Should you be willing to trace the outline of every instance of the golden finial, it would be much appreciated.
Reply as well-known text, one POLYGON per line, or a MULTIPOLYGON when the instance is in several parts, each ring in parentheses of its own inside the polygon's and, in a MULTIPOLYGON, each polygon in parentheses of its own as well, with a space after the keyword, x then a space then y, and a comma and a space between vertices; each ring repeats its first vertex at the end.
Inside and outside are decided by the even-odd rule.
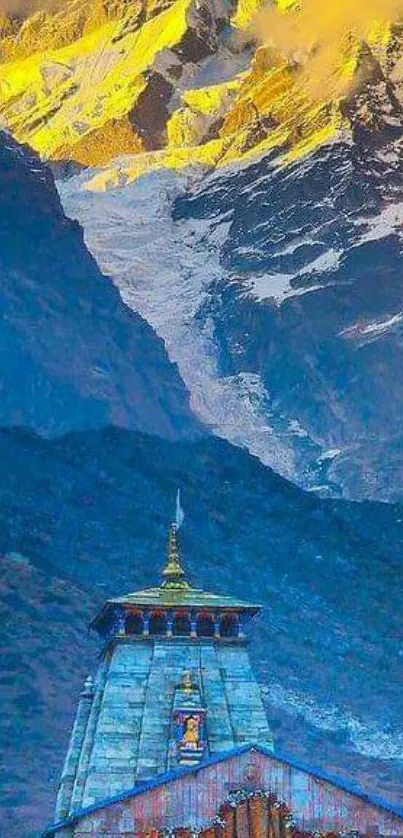
POLYGON ((162 573, 164 579, 163 583, 165 587, 187 587, 187 584, 184 580, 185 572, 181 566, 179 558, 179 553, 177 533, 177 527, 176 523, 172 523, 169 532, 167 550, 167 563, 162 573))

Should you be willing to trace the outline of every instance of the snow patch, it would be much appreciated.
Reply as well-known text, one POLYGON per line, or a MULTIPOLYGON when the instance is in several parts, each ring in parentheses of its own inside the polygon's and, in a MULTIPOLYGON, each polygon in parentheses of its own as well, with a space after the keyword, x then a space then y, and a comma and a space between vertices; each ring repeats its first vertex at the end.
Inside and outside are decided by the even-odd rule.
POLYGON ((334 459, 344 452, 340 449, 336 448, 334 449, 330 449, 326 451, 324 451, 322 455, 318 458, 318 462, 323 462, 334 459))
POLYGON ((334 705, 322 705, 309 695, 287 689, 280 683, 272 682, 269 686, 262 689, 269 703, 275 707, 298 716, 302 715, 308 724, 323 731, 334 732, 344 731, 348 735, 351 747, 357 752, 366 757, 387 760, 403 760, 403 731, 399 730, 391 731, 383 729, 375 720, 370 719, 366 720, 355 715, 347 713, 334 705))
POLYGON ((292 298, 326 288, 326 284, 317 284, 297 287, 291 283, 295 281, 295 274, 279 274, 281 273, 252 277, 243 283, 243 287, 247 289, 247 295, 259 302, 263 302, 269 300, 273 300, 278 306, 292 298))
POLYGON ((388 205, 376 216, 369 218, 357 218, 356 222, 356 226, 360 226, 364 225, 367 229, 361 236, 356 245, 357 246, 373 241, 381 240, 393 234, 397 234, 401 240, 403 237, 403 203, 393 203, 388 205))
POLYGON ((321 274, 337 270, 340 265, 340 259, 343 253, 332 248, 322 254, 313 261, 305 266, 304 268, 299 271, 298 276, 308 274, 313 274, 317 273, 321 274))
MULTIPOLYGON (((271 299, 278 305, 292 298, 326 288, 331 282, 298 285, 298 279, 314 274, 322 276, 338 269, 342 252, 331 248, 307 264, 296 273, 277 273, 260 275, 248 279, 244 284, 247 290, 247 294, 257 301, 261 302, 271 299)), ((291 255, 303 245, 309 244, 313 246, 314 242, 302 241, 298 238, 283 250, 276 253, 276 257, 291 255)), ((238 253, 242 254, 242 249, 238 249, 238 253)), ((256 256, 256 249, 254 255, 256 256)))
POLYGON ((355 340, 362 344, 368 343, 380 338, 392 331, 403 322, 403 311, 385 319, 376 321, 371 323, 357 323, 341 331, 339 335, 348 340, 355 340))

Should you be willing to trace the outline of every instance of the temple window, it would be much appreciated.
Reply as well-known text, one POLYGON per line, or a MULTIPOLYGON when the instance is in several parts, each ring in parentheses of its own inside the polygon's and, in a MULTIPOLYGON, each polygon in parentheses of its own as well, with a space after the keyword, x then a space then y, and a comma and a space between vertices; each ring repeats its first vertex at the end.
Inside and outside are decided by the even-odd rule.
POLYGON ((238 616, 235 614, 224 614, 221 620, 220 631, 220 635, 224 638, 232 638, 238 636, 239 626, 238 616))
POLYGON ((210 637, 214 636, 215 631, 214 622, 214 617, 210 614, 206 614, 200 613, 197 618, 197 635, 201 637, 210 637))
POLYGON ((191 629, 191 622, 189 613, 183 612, 179 612, 174 615, 173 628, 173 634, 177 636, 189 636, 191 629))
POLYGON ((149 630, 151 635, 165 635, 167 631, 167 622, 165 614, 161 612, 152 612, 150 619, 149 630))
POLYGON ((143 631, 143 617, 141 613, 135 613, 133 614, 129 614, 126 619, 126 633, 134 635, 142 635, 143 631))

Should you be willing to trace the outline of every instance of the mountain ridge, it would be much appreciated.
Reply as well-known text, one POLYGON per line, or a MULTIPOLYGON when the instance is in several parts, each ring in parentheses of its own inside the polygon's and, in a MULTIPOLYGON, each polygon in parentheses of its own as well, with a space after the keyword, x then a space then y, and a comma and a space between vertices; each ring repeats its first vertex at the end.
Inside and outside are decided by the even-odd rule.
MULTIPOLYGON (((29 142, 44 158, 87 166, 106 166, 118 156, 127 156, 119 176, 132 180, 150 170, 164 168, 182 169, 191 166, 221 168, 235 161, 250 160, 275 148, 281 152, 284 163, 297 159, 344 132, 377 131, 401 114, 402 73, 401 69, 402 33, 400 24, 382 17, 377 27, 369 17, 362 39, 353 33, 340 48, 339 65, 331 68, 330 77, 324 80, 323 91, 304 88, 305 64, 297 57, 286 55, 277 44, 267 43, 258 30, 260 2, 234 4, 228 0, 150 0, 129 4, 123 1, 91 4, 82 0, 71 0, 66 4, 17 19, 3 18, 0 80, 2 94, 1 117, 19 141, 29 142)), ((277 22, 297 20, 303 12, 292 3, 278 2, 277 22)), ((315 48, 307 61, 315 62, 315 48)))
POLYGON ((1 187, 0 230, 2 280, 1 305, 0 379, 2 386, 0 425, 21 424, 33 427, 45 434, 57 434, 73 427, 98 426, 112 421, 126 426, 152 430, 170 436, 204 433, 203 429, 190 410, 187 393, 175 367, 167 358, 165 348, 152 329, 138 314, 127 309, 110 280, 101 274, 93 258, 85 246, 81 227, 65 215, 50 170, 30 148, 20 146, 8 134, 0 132, 0 183, 1 187))

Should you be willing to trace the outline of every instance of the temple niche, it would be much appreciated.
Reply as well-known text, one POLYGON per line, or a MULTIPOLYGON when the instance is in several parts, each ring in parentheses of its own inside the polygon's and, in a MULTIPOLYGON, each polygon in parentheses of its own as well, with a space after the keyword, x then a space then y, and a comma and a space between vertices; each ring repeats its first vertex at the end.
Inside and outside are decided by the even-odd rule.
POLYGON ((261 610, 259 604, 204 591, 189 584, 180 559, 177 525, 170 525, 166 560, 159 585, 109 599, 91 623, 100 640, 100 663, 94 680, 88 677, 78 702, 76 718, 62 773, 53 824, 44 832, 44 838, 147 838, 188 838, 327 838, 403 838, 403 810, 306 765, 276 749, 260 690, 249 661, 247 627, 261 610))
POLYGON ((179 685, 175 691, 173 710, 173 725, 176 747, 175 760, 181 765, 191 765, 200 761, 203 757, 207 748, 206 708, 203 706, 200 687, 195 681, 190 672, 185 672, 179 685))

